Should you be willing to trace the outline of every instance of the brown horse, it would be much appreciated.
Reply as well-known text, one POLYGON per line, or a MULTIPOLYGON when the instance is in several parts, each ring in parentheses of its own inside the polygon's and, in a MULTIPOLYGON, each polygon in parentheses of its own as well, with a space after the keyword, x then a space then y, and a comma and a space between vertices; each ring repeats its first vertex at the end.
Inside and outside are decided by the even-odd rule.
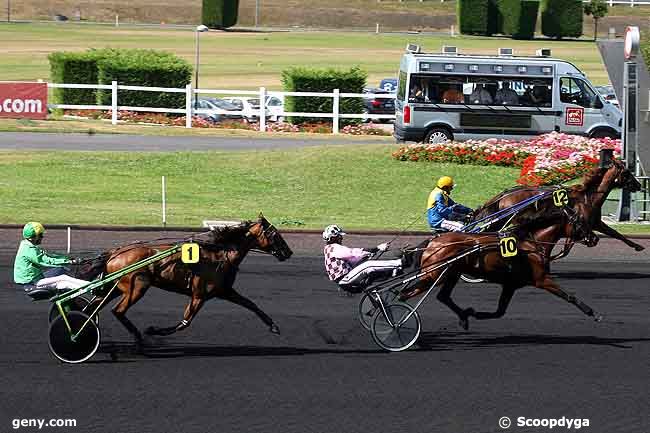
MULTIPOLYGON (((138 344, 142 342, 142 336, 139 330, 126 316, 128 309, 144 296, 151 286, 189 296, 191 300, 186 307, 181 321, 174 326, 163 328, 149 327, 145 333, 152 335, 169 335, 188 327, 206 300, 217 297, 232 302, 252 311, 266 324, 272 333, 279 333, 279 329, 272 319, 250 300, 237 292, 233 286, 240 265, 251 249, 271 254, 281 261, 288 259, 293 253, 275 227, 260 214, 258 221, 247 221, 235 226, 229 226, 196 236, 190 241, 200 245, 200 258, 198 263, 189 265, 182 262, 180 252, 126 275, 119 280, 116 288, 103 299, 97 299, 103 305, 112 299, 121 297, 112 310, 113 314, 135 338, 138 344)), ((96 274, 98 270, 110 273, 147 258, 173 246, 173 244, 153 244, 141 243, 118 248, 105 253, 100 267, 96 264, 86 271, 96 274)))
MULTIPOLYGON (((616 160, 606 153, 601 152, 601 165, 584 176, 582 183, 566 188, 569 196, 570 206, 577 204, 584 204, 582 211, 591 230, 599 232, 619 240, 638 251, 642 251, 644 247, 628 239, 602 221, 602 207, 609 193, 615 188, 623 188, 635 192, 641 190, 641 185, 634 175, 620 160, 616 160)), ((552 191, 555 187, 518 187, 503 192, 490 200, 477 210, 475 219, 479 219, 495 212, 512 206, 543 191, 552 191)), ((528 212, 536 212, 541 208, 550 209, 554 207, 553 198, 549 196, 535 204, 534 209, 524 210, 519 214, 525 217, 528 212)), ((567 254, 571 247, 570 243, 565 246, 565 251, 556 257, 562 257, 567 254)), ((551 248, 548 252, 550 258, 551 248)), ((515 216, 513 223, 517 221, 515 216)))
POLYGON ((552 249, 559 236, 566 236, 575 241, 591 238, 586 218, 580 214, 569 224, 558 224, 558 215, 535 215, 526 221, 521 220, 519 226, 508 235, 518 238, 517 255, 507 258, 501 255, 499 234, 491 233, 470 234, 457 232, 445 233, 429 241, 419 260, 420 271, 424 272, 479 246, 478 251, 439 269, 426 273, 413 288, 401 295, 401 299, 405 300, 416 296, 430 288, 440 276, 440 287, 437 298, 459 316, 461 327, 468 329, 470 316, 480 320, 499 318, 504 315, 516 289, 529 285, 545 290, 576 306, 584 313, 599 321, 602 317, 578 298, 562 289, 551 279, 547 256, 547 249, 552 249), (502 290, 496 311, 490 312, 476 311, 472 308, 463 309, 452 300, 451 294, 462 273, 502 285, 502 290))

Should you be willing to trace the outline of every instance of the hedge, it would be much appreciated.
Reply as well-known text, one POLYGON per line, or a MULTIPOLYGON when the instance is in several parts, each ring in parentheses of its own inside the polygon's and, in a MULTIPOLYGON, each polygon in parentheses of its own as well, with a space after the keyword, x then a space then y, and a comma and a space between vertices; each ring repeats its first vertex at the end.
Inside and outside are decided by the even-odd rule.
POLYGON ((501 24, 500 33, 511 36, 516 39, 533 39, 536 25, 539 6, 539 2, 536 0, 497 0, 497 7, 499 15, 501 18, 501 24))
MULTIPOLYGON (((151 50, 135 50, 127 50, 113 51, 112 55, 103 57, 98 62, 98 78, 100 84, 110 84, 113 80, 123 85, 157 87, 183 88, 191 82, 192 68, 189 63, 171 53, 151 50)), ((119 105, 130 106, 180 108, 185 108, 185 93, 134 91, 120 90, 118 94, 119 105)), ((111 92, 101 90, 98 94, 98 103, 102 105, 111 105, 111 92)))
MULTIPOLYGON (((92 50, 87 52, 54 52, 47 56, 50 64, 50 79, 52 83, 91 84, 98 84, 97 69, 97 63, 99 56, 97 51, 92 50)), ((71 89, 55 88, 53 91, 53 102, 59 104, 92 105, 96 103, 96 90, 92 89, 71 89)))
POLYGON ((208 27, 221 29, 231 27, 236 25, 238 18, 239 0, 203 0, 202 5, 202 23, 208 27))
POLYGON ((491 33, 488 25, 489 15, 489 6, 490 0, 457 0, 457 17, 459 30, 463 34, 471 34, 486 35, 491 33))
POLYGON ((541 10, 542 8, 542 33, 546 36, 560 39, 564 37, 581 37, 583 28, 583 11, 582 0, 542 0, 541 10))
MULTIPOLYGON (((311 69, 299 67, 295 67, 282 71, 282 81, 285 92, 316 92, 329 93, 338 88, 341 93, 362 93, 367 79, 367 73, 359 68, 354 67, 346 71, 331 69, 311 69)), ((285 112, 332 113, 333 97, 300 97, 286 96, 285 101, 285 112)), ((340 98, 339 112, 343 114, 362 113, 364 107, 363 98, 340 98)), ((318 121, 330 122, 330 118, 319 118, 289 117, 288 122, 296 124, 318 121)), ((342 120, 342 124, 359 123, 359 119, 342 120)))
POLYGON ((650 35, 646 32, 642 32, 641 35, 640 48, 640 52, 645 62, 646 66, 650 69, 650 35))

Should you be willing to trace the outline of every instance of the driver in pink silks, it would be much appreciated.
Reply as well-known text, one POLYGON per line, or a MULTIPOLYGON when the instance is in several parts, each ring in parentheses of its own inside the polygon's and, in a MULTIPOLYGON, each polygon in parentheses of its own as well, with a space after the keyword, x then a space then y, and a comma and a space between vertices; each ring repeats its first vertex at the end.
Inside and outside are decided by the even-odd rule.
POLYGON ((388 243, 383 243, 372 249, 352 248, 341 245, 344 233, 341 228, 336 225, 330 225, 325 228, 322 236, 326 244, 324 248, 325 268, 330 280, 337 282, 342 289, 351 292, 360 292, 363 286, 367 284, 367 280, 372 274, 379 273, 396 275, 401 270, 408 265, 404 259, 384 260, 365 260, 380 251, 385 252, 388 248, 388 243))

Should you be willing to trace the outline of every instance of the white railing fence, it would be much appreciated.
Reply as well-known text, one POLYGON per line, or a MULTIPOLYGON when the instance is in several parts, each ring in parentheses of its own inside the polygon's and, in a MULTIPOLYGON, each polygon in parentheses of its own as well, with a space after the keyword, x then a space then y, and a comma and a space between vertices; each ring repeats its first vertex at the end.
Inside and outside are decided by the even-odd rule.
MULTIPOLYGON (((646 5, 650 6, 650 0, 605 0, 609 6, 618 5, 627 5, 631 7, 638 6, 646 5)), ((377 3, 388 2, 396 2, 400 3, 411 2, 419 2, 421 3, 425 0, 377 0, 377 3)), ((449 2, 453 2, 457 0, 427 0, 427 2, 438 2, 442 3, 449 2)), ((587 3, 591 0, 583 0, 583 3, 587 3)))
POLYGON ((332 119, 332 132, 335 134, 339 133, 340 119, 395 119, 395 114, 366 114, 362 113, 346 114, 340 114, 340 98, 357 98, 395 99, 395 94, 351 93, 340 93, 338 88, 331 93, 307 92, 290 92, 268 91, 262 86, 258 91, 242 90, 194 89, 190 83, 184 88, 147 87, 120 85, 114 80, 110 85, 68 84, 48 83, 48 88, 87 89, 111 90, 111 105, 82 105, 60 104, 48 104, 48 108, 59 109, 82 110, 111 110, 111 124, 118 125, 118 111, 170 113, 184 114, 186 118, 186 128, 192 128, 193 116, 197 114, 227 114, 246 115, 246 110, 234 111, 215 109, 194 109, 194 100, 201 94, 222 95, 252 96, 260 99, 259 118, 259 130, 263 132, 267 129, 266 121, 267 117, 266 96, 327 97, 333 98, 333 109, 331 113, 281 112, 282 117, 328 118, 332 119), (118 90, 178 93, 185 93, 185 108, 163 108, 128 106, 121 106, 118 102, 118 90))

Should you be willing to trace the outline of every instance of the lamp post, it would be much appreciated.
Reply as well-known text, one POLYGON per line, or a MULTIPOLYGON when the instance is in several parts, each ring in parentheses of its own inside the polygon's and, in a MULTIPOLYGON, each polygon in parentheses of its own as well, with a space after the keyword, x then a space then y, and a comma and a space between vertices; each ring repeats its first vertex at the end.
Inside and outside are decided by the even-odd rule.
MULTIPOLYGON (((206 25, 198 25, 195 30, 195 81, 194 88, 198 90, 199 74, 199 35, 200 33, 208 31, 209 29, 206 25)), ((194 96, 195 101, 194 104, 194 108, 197 109, 197 95, 194 96)))

